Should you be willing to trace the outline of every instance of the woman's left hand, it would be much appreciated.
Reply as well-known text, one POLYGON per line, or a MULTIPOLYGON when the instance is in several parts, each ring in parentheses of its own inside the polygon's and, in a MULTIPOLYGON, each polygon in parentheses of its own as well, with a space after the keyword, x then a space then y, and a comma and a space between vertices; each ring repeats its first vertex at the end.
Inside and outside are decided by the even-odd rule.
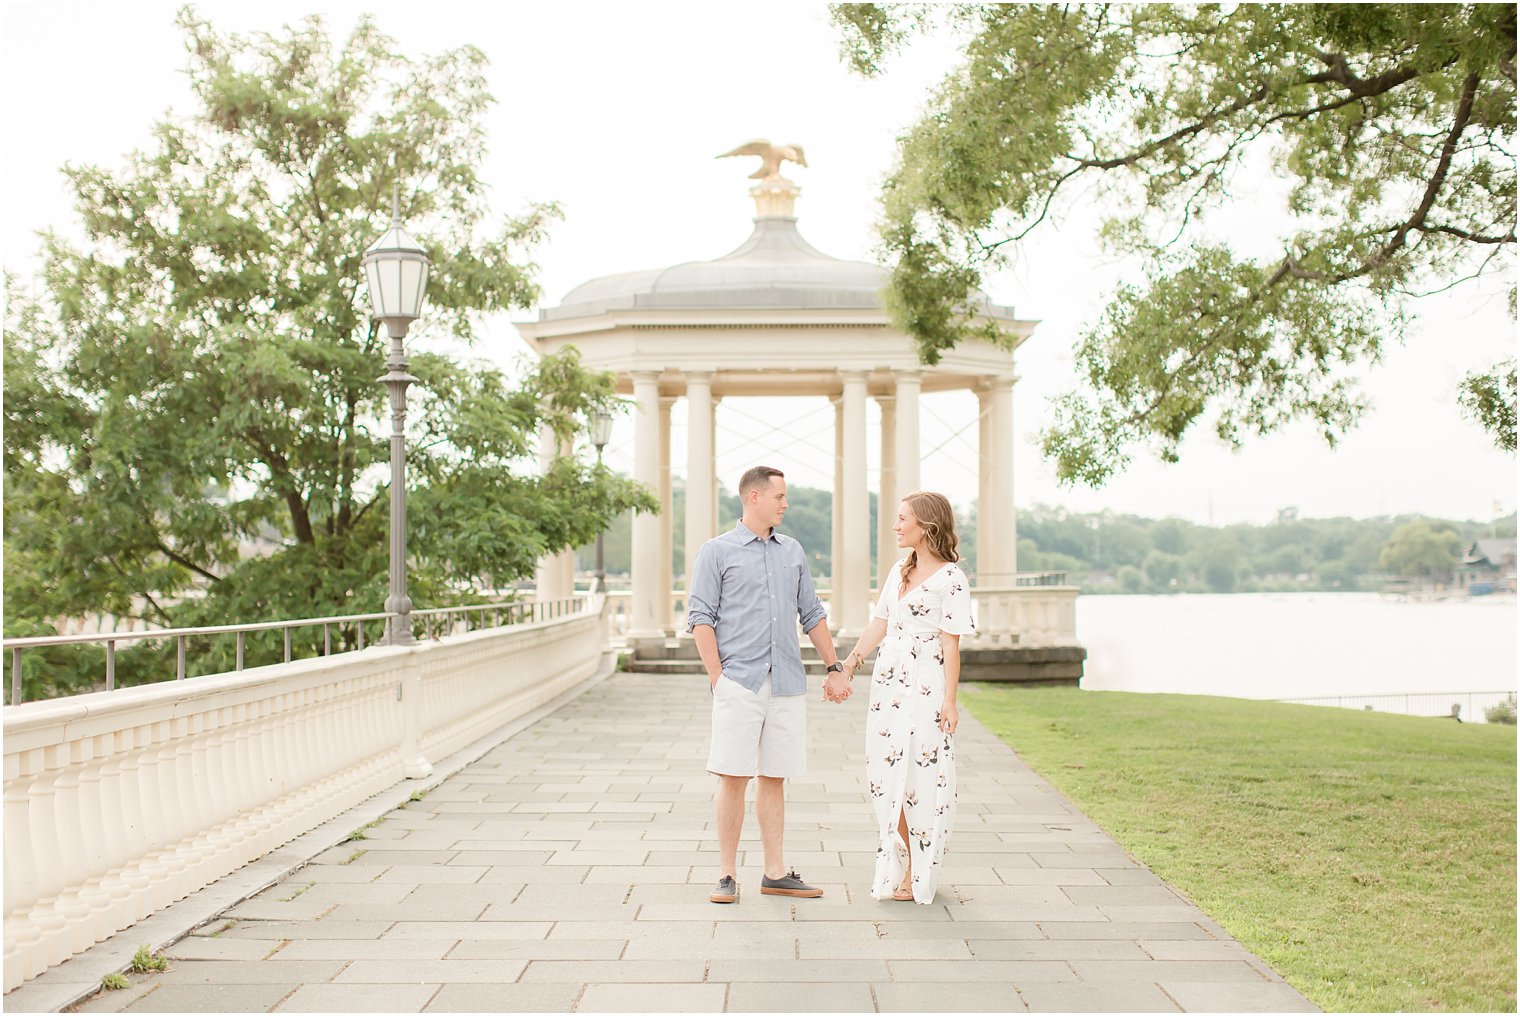
POLYGON ((947 735, 955 733, 958 725, 958 708, 954 702, 948 702, 941 708, 940 729, 947 735))

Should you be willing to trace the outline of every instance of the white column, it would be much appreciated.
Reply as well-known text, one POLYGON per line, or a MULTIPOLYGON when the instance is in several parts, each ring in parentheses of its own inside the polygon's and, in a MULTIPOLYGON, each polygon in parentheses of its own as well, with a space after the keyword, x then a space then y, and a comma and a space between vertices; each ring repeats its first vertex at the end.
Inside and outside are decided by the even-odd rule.
POLYGON ((713 524, 715 508, 714 441, 711 382, 713 376, 708 372, 687 372, 688 436, 684 547, 685 559, 685 588, 690 591, 695 558, 703 544, 714 535, 713 524))
POLYGON ((906 494, 920 489, 920 468, 921 456, 919 414, 919 404, 922 376, 918 371, 905 371, 896 373, 895 384, 895 472, 896 494, 899 499, 906 494))
POLYGON ((831 525, 830 608, 831 628, 837 632, 841 623, 840 600, 844 558, 843 543, 844 522, 843 509, 844 467, 844 426, 843 401, 842 396, 829 399, 834 408, 834 476, 831 500, 831 525))
POLYGON ((895 396, 878 396, 876 400, 880 409, 880 478, 878 496, 877 559, 875 588, 879 591, 898 555, 893 528, 898 500, 895 483, 895 396))
POLYGON ((843 484, 842 507, 844 564, 841 573, 839 628, 841 632, 858 633, 867 623, 867 599, 870 576, 869 559, 870 538, 868 489, 866 482, 866 374, 861 371, 843 372, 843 413, 842 444, 843 484))
MULTIPOLYGON (((537 597, 541 601, 556 600, 571 596, 574 592, 574 548, 568 548, 558 554, 544 556, 537 562, 535 582, 537 597)), ((544 426, 540 431, 539 458, 541 470, 547 474, 557 457, 571 454, 569 443, 559 441, 550 427, 544 426)))
POLYGON ((993 563, 997 553, 992 549, 998 541, 997 525, 998 515, 993 506, 994 499, 991 490, 991 464, 994 459, 994 440, 992 434, 992 402, 991 393, 985 382, 976 391, 978 406, 978 439, 977 566, 976 585, 981 586, 995 586, 999 584, 993 573, 993 563))
POLYGON ((727 519, 722 517, 719 490, 719 479, 716 468, 716 456, 717 410, 720 399, 715 396, 712 400, 711 415, 711 431, 713 438, 709 463, 709 471, 712 478, 711 493, 712 514, 711 519, 711 532, 715 535, 732 528, 736 523, 736 519, 727 519))
POLYGON ((671 593, 673 589, 673 504, 671 480, 671 411, 675 400, 675 396, 661 396, 659 412, 659 453, 660 469, 659 496, 661 508, 660 519, 660 581, 661 597, 659 609, 660 625, 667 635, 673 635, 675 631, 671 602, 671 593))
POLYGON ((979 392, 979 403, 982 410, 981 436, 983 445, 978 516, 978 584, 1001 587, 1013 586, 1016 574, 1016 524, 1014 507, 1013 474, 1014 425, 1013 416, 1013 374, 989 379, 984 391, 979 392))
MULTIPOLYGON (((631 615, 629 641, 663 639, 663 616, 669 593, 660 591, 660 518, 649 513, 637 513, 632 522, 631 571, 631 615)), ((636 402, 634 478, 656 493, 660 487, 659 422, 660 411, 657 372, 641 371, 632 373, 634 396, 636 402)))
POLYGON ((995 380, 992 391, 992 410, 990 424, 997 452, 990 471, 991 497, 998 510, 999 553, 998 568, 1003 575, 1003 585, 1013 585, 1017 571, 1017 535, 1014 499, 1014 412, 1013 389, 1016 378, 1010 373, 995 380))

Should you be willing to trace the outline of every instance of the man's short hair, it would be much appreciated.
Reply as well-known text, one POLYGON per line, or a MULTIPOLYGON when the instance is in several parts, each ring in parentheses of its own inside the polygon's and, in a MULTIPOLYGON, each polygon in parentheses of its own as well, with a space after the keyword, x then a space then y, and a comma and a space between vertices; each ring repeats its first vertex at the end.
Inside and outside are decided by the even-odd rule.
POLYGON ((785 477, 781 470, 766 466, 756 466, 746 471, 741 478, 739 485, 739 495, 742 500, 746 499, 750 490, 764 490, 768 488, 772 477, 785 477))

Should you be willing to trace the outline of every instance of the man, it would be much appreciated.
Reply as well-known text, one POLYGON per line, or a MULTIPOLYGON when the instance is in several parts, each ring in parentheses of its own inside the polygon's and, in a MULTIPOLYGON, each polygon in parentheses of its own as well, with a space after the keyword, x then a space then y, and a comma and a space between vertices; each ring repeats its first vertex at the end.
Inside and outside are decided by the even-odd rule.
POLYGON ((743 515, 734 530, 706 542, 690 567, 688 631, 692 634, 709 678, 713 700, 709 771, 720 777, 715 806, 719 837, 720 878, 709 898, 714 903, 738 902, 736 862, 749 779, 758 777, 756 808, 764 854, 761 893, 807 898, 822 897, 823 889, 809 885, 783 863, 784 779, 804 774, 806 767, 805 724, 806 676, 794 627, 793 613, 829 668, 824 684, 824 698, 838 703, 850 695, 849 681, 838 660, 822 605, 815 592, 804 553, 798 541, 775 532, 788 506, 783 472, 761 465, 746 472, 738 485, 743 515))

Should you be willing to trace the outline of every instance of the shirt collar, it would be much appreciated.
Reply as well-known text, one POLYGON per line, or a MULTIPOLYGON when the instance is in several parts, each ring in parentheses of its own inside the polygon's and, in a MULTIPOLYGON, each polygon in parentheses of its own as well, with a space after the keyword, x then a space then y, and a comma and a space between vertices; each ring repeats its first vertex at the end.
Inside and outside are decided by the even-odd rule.
POLYGON ((732 532, 741 545, 754 541, 771 542, 779 542, 776 538, 776 532, 774 527, 768 537, 763 537, 749 528, 741 519, 732 532))

